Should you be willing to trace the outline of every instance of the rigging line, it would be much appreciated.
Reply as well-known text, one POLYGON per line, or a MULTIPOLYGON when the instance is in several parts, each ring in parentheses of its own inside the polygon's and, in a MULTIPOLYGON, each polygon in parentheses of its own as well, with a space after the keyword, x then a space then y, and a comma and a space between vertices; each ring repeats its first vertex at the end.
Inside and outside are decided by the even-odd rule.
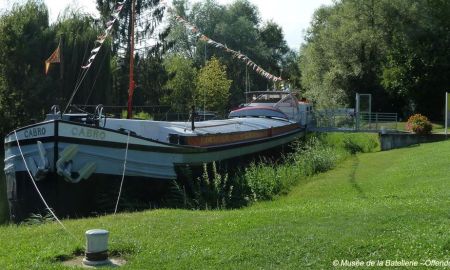
POLYGON ((82 84, 88 72, 92 66, 92 62, 87 68, 82 70, 81 77, 81 78, 78 83, 79 84, 76 84, 75 88, 63 112, 63 115, 67 110, 71 104, 75 96, 82 84))
POLYGON ((64 225, 49 206, 39 189, 30 171, 22 151, 17 135, 16 131, 14 129, 14 133, 18 148, 23 161, 28 174, 33 183, 34 187, 38 194, 40 198, 46 207, 47 209, 66 232, 73 238, 78 241, 80 240, 74 236, 64 225))
POLYGON ((103 56, 103 57, 100 63, 100 66, 96 75, 92 86, 88 96, 87 97, 85 101, 85 104, 83 105, 87 105, 87 103, 90 98, 92 94, 97 80, 103 67, 105 58, 106 58, 106 52, 103 56))
POLYGON ((114 216, 117 212, 118 206, 122 191, 123 184, 125 175, 127 159, 128 154, 129 140, 131 131, 129 129, 128 131, 127 141, 126 145, 124 161, 123 166, 123 172, 121 182, 117 199, 115 207, 114 216))
POLYGON ((81 79, 80 83, 76 87, 73 92, 63 112, 63 114, 66 112, 73 100, 81 85, 89 70, 91 66, 89 66, 85 71, 81 79))
MULTIPOLYGON (((82 62, 84 63, 86 58, 87 50, 88 52, 89 45, 90 44, 86 43, 85 50, 83 56, 83 60, 82 62)), ((79 73, 78 76, 75 86, 75 88, 76 88, 80 81, 80 77, 81 79, 83 72, 86 70, 82 69, 82 72, 79 73)), ((73 45, 75 51, 75 41, 73 45)))
MULTIPOLYGON (((76 90, 81 85, 84 79, 85 75, 88 71, 92 65, 92 62, 87 69, 83 69, 82 67, 82 72, 81 72, 79 77, 76 83, 75 88, 76 90)), ((86 44, 85 52, 82 59, 83 59, 83 64, 86 60, 86 54, 88 50, 89 46, 89 44, 86 44)), ((92 47, 95 47, 95 43, 94 41, 94 46, 92 47)))

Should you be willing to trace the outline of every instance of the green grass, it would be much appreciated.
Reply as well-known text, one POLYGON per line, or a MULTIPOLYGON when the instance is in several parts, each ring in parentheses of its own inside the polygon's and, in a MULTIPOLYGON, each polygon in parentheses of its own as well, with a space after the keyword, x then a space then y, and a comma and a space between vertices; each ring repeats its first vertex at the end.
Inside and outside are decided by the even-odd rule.
POLYGON ((444 123, 432 123, 432 128, 433 126, 432 133, 441 133, 445 132, 445 120, 444 123))
MULTIPOLYGON (((441 133, 445 132, 445 127, 444 122, 432 122, 432 133, 441 133)), ((402 131, 406 131, 406 121, 402 121, 404 122, 398 122, 397 125, 397 130, 402 131)))
POLYGON ((450 260, 450 167, 448 163, 450 152, 450 142, 440 142, 397 150, 353 156, 333 170, 301 181, 289 194, 270 201, 256 203, 250 207, 238 210, 206 211, 171 210, 157 210, 86 219, 63 221, 68 229, 80 239, 72 239, 56 223, 33 226, 16 226, 12 225, 0 227, 0 269, 63 269, 57 258, 71 255, 82 247, 83 231, 93 228, 104 228, 110 231, 110 252, 121 254, 129 261, 122 269, 306 269, 329 269, 334 259, 361 260, 416 260, 421 262, 427 259, 450 260))

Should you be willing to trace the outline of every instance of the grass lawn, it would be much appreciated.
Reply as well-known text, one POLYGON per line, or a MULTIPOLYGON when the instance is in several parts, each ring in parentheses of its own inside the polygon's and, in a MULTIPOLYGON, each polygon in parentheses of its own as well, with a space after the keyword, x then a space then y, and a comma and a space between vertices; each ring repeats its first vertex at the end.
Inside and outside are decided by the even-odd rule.
MULTIPOLYGON (((432 133, 444 133, 445 131, 445 127, 444 122, 433 122, 432 125, 432 133)), ((397 130, 402 131, 406 131, 406 121, 402 122, 398 122, 397 125, 397 130)))
POLYGON ((110 251, 116 254, 122 254, 128 262, 122 269, 281 269, 331 269, 333 260, 415 260, 421 263, 428 259, 450 260, 450 141, 429 144, 392 151, 358 155, 347 160, 334 170, 303 181, 287 195, 271 201, 257 203, 250 207, 238 210, 210 211, 160 210, 106 216, 97 218, 63 221, 68 229, 80 239, 74 240, 55 223, 31 226, 0 226, 0 269, 67 269, 58 262, 58 257, 69 256, 82 247, 83 231, 93 228, 104 228, 110 231, 110 251))

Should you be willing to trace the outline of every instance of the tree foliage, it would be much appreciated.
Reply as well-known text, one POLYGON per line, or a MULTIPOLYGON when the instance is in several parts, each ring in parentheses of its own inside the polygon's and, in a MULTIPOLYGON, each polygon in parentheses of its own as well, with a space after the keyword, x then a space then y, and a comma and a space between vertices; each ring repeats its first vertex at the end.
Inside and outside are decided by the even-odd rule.
MULTIPOLYGON (((161 32, 157 35, 156 30, 164 15, 164 8, 160 5, 160 0, 136 0, 135 5, 135 48, 140 48, 135 53, 135 78, 136 86, 135 91, 136 99, 135 105, 156 105, 159 99, 159 96, 162 91, 161 85, 165 80, 162 62, 162 54, 166 49, 167 45, 164 40, 167 35, 167 30, 161 32), (149 81, 149 74, 156 76, 154 81, 149 81), (145 102, 143 98, 149 98, 145 102), (150 45, 148 41, 152 41, 150 45)), ((112 43, 111 49, 114 56, 111 60, 111 65, 113 81, 112 89, 115 105, 125 105, 127 101, 127 97, 129 78, 131 17, 132 13, 132 1, 125 1, 125 3, 119 17, 119 22, 114 25, 112 33, 112 43)), ((118 1, 114 0, 96 0, 102 23, 104 25, 111 19, 111 15, 118 1)))
POLYGON ((32 119, 42 115, 44 107, 51 102, 56 91, 56 85, 54 80, 44 77, 44 57, 47 53, 52 36, 51 32, 48 28, 48 11, 45 5, 41 2, 30 1, 23 5, 14 5, 11 11, 3 15, 0 20, 0 123, 1 134, 17 126, 29 123, 30 119, 32 119))
POLYGON ((330 7, 323 7, 317 10, 307 35, 307 43, 302 47, 299 59, 302 81, 306 96, 314 100, 319 107, 354 106, 354 97, 356 92, 373 94, 373 105, 374 110, 398 112, 406 116, 412 111, 422 112, 434 118, 439 118, 442 114, 440 106, 432 106, 432 104, 442 104, 443 92, 448 89, 450 71, 448 66, 450 41, 449 21, 445 14, 449 14, 450 8, 448 1, 406 0, 343 0, 330 7))
MULTIPOLYGON (((73 10, 67 9, 64 13, 54 25, 50 26, 54 36, 52 45, 52 49, 56 48, 60 41, 62 63, 54 67, 54 73, 49 75, 55 77, 60 77, 56 103, 62 106, 67 104, 69 98, 81 78, 81 67, 86 63, 90 51, 94 46, 94 41, 104 28, 89 16, 85 15, 73 10)), ((113 102, 115 95, 111 95, 112 76, 110 67, 111 57, 110 40, 107 40, 96 57, 78 90, 74 98, 73 103, 82 105, 89 104, 107 104, 113 102)))
MULTIPOLYGON (((0 17, 0 116, 2 134, 16 127, 29 124, 34 120, 40 120, 53 104, 65 106, 80 77, 81 67, 85 62, 92 45, 100 30, 93 19, 84 15, 68 10, 54 25, 49 25, 48 18, 48 10, 42 1, 31 0, 22 5, 16 5, 8 12, 0 17), (48 75, 44 75, 44 62, 59 45, 61 49, 61 64, 52 64, 48 75)), ((97 57, 101 61, 95 61, 80 87, 74 103, 83 104, 88 102, 103 103, 109 99, 108 92, 110 88, 109 48, 105 46, 97 57)))
POLYGON ((165 88, 166 94, 162 98, 163 104, 169 104, 174 111, 186 113, 189 112, 190 108, 193 103, 193 96, 195 89, 195 83, 197 72, 191 59, 178 55, 173 55, 165 59, 164 66, 168 74, 169 78, 164 88, 165 88))
POLYGON ((226 66, 222 64, 218 59, 213 57, 212 59, 208 61, 204 67, 200 69, 197 80, 197 85, 195 95, 196 106, 212 111, 216 111, 222 114, 226 112, 228 101, 231 93, 229 92, 232 81, 227 78, 226 66))
MULTIPOLYGON (((228 5, 220 5, 215 1, 209 0, 192 4, 187 0, 178 0, 173 3, 178 13, 194 24, 207 36, 229 47, 246 55, 259 65, 274 75, 283 75, 283 66, 286 62, 285 59, 290 51, 286 44, 281 27, 273 22, 262 23, 257 7, 246 0, 237 0, 228 5)), ((242 62, 233 58, 230 54, 196 39, 174 19, 171 19, 171 31, 168 38, 175 41, 172 52, 183 54, 194 59, 195 66, 199 68, 205 65, 205 62, 214 57, 218 58, 228 69, 232 83, 230 90, 229 106, 233 107, 244 101, 244 91, 249 90, 261 90, 273 87, 273 83, 256 73, 242 62)))

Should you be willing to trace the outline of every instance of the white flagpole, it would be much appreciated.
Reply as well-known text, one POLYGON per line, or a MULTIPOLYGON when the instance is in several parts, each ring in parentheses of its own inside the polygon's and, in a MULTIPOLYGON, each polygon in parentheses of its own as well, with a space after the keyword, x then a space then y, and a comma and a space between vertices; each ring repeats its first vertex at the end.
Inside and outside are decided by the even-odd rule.
POLYGON ((445 135, 448 135, 448 92, 446 92, 445 101, 445 135))

